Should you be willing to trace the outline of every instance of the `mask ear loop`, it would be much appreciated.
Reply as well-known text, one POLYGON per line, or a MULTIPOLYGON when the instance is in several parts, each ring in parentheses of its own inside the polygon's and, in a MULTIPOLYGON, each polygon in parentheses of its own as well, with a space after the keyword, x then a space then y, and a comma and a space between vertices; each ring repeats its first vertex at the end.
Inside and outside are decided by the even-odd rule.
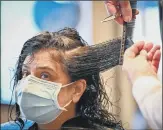
MULTIPOLYGON (((72 98, 62 109, 66 111, 68 111, 65 107, 69 106, 71 104, 72 100, 72 98)), ((73 84, 74 83, 76 82, 70 82, 72 83, 67 84, 61 87, 63 88, 73 84)))
MULTIPOLYGON (((68 106, 71 104, 72 100, 72 98, 62 109, 66 111, 68 111, 68 110, 64 108, 68 106)), ((63 88, 73 84, 74 83, 76 82, 72 82, 70 83, 65 85, 60 88, 63 88)))
MULTIPOLYGON (((61 88, 57 90, 59 91, 55 92, 58 93, 56 97, 57 101, 57 104, 56 104, 59 108, 60 109, 65 111, 69 111, 66 109, 65 108, 66 106, 67 108, 68 104, 69 106, 72 101, 71 99, 64 107, 60 107, 59 103, 58 102, 58 95, 61 89, 62 88, 66 87, 74 83, 75 82, 71 82, 71 83, 61 86, 57 86, 61 88)), ((55 99, 55 94, 53 92, 52 97, 52 99, 55 99)), ((52 100, 53 102, 55 101, 53 100, 52 100)))
MULTIPOLYGON (((59 103, 58 102, 58 97, 57 97, 62 87, 61 86, 57 86, 60 88, 56 90, 58 91, 54 91, 51 95, 51 93, 45 90, 41 90, 46 93, 50 96, 50 99, 52 100, 54 107, 56 104, 59 109, 67 111, 65 108, 60 107, 59 103), (56 97, 55 96, 56 94, 54 93, 58 93, 56 97), (56 102, 55 103, 55 101, 56 101, 56 102)), ((67 104, 66 103, 66 105, 67 105, 67 104)))
MULTIPOLYGON (((52 100, 55 105, 57 105, 58 108, 62 110, 67 111, 65 108, 60 106, 58 100, 58 95, 62 87, 61 86, 57 86, 60 87, 56 92, 52 92, 54 93, 50 96, 52 96, 52 100), (58 94, 55 94, 56 93, 58 94), (55 101, 56 101, 56 102, 55 103, 55 101)), ((66 103, 66 105, 67 105, 67 104, 66 103)))
POLYGON ((76 82, 71 82, 71 83, 61 86, 61 88, 67 87, 68 86, 76 82))
POLYGON ((69 106, 71 104, 72 100, 71 100, 62 108, 66 111, 68 111, 65 107, 69 106))

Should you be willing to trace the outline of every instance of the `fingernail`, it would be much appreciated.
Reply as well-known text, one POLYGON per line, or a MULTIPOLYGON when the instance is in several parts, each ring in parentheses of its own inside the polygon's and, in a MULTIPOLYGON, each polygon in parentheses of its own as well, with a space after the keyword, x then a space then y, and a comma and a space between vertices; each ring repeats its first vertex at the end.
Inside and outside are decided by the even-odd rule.
POLYGON ((126 22, 130 22, 131 21, 131 17, 129 16, 125 16, 124 21, 126 22))

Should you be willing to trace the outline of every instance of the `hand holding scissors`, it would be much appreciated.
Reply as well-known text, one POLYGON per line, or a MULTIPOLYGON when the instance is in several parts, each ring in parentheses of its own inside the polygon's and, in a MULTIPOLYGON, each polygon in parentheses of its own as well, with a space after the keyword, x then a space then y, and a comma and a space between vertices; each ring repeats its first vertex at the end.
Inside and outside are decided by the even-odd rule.
POLYGON ((136 18, 136 15, 140 13, 138 12, 140 11, 136 10, 135 15, 131 15, 133 14, 132 11, 131 6, 129 0, 120 0, 122 1, 118 0, 120 1, 116 0, 106 0, 105 3, 105 5, 109 14, 110 14, 110 16, 104 19, 103 22, 110 21, 108 20, 113 20, 113 19, 120 24, 123 24, 124 20, 126 22, 128 22, 132 20, 132 18, 136 18))

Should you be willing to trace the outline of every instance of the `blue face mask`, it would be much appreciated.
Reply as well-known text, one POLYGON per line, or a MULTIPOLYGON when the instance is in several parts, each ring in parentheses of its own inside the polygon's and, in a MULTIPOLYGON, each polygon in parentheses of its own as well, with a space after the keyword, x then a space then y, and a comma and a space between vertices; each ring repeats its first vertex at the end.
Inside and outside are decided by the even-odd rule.
POLYGON ((40 79, 34 76, 30 75, 25 78, 22 79, 18 84, 15 91, 16 98, 16 102, 17 102, 20 108, 21 116, 23 118, 27 118, 25 119, 31 120, 39 124, 45 124, 49 123, 57 118, 63 111, 68 111, 64 108, 67 106, 71 103, 72 100, 65 105, 64 107, 60 107, 57 98, 59 93, 62 87, 65 87, 71 84, 73 84, 72 83, 62 86, 62 84, 60 83, 56 83, 40 79))

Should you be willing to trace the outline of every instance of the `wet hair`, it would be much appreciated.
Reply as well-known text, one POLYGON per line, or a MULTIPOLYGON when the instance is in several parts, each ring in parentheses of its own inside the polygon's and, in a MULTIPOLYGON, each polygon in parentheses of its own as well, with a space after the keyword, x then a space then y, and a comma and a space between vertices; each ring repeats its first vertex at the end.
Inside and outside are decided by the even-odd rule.
MULTIPOLYGON (((76 114, 81 116, 84 118, 88 119, 93 128, 96 124, 103 125, 107 127, 112 128, 122 129, 121 122, 116 120, 115 116, 112 113, 108 112, 109 107, 111 107, 111 103, 104 87, 101 81, 100 72, 107 70, 119 64, 119 60, 121 41, 120 39, 111 40, 103 43, 90 46, 84 41, 75 29, 69 28, 65 28, 56 32, 43 32, 38 35, 33 37, 25 42, 22 48, 19 58, 17 62, 16 69, 14 77, 14 89, 18 82, 18 81, 22 79, 22 66, 24 61, 28 55, 32 55, 37 52, 43 49, 55 49, 58 53, 61 59, 60 61, 64 66, 66 71, 70 77, 71 82, 81 79, 85 79, 87 84, 86 90, 81 97, 76 107, 76 114), (68 56, 64 54, 68 52, 68 56)), ((16 102, 16 117, 15 122, 19 125, 22 130, 24 126, 24 121, 20 117, 20 112, 18 104, 16 102)), ((37 126, 36 122, 30 129, 37 126)))

